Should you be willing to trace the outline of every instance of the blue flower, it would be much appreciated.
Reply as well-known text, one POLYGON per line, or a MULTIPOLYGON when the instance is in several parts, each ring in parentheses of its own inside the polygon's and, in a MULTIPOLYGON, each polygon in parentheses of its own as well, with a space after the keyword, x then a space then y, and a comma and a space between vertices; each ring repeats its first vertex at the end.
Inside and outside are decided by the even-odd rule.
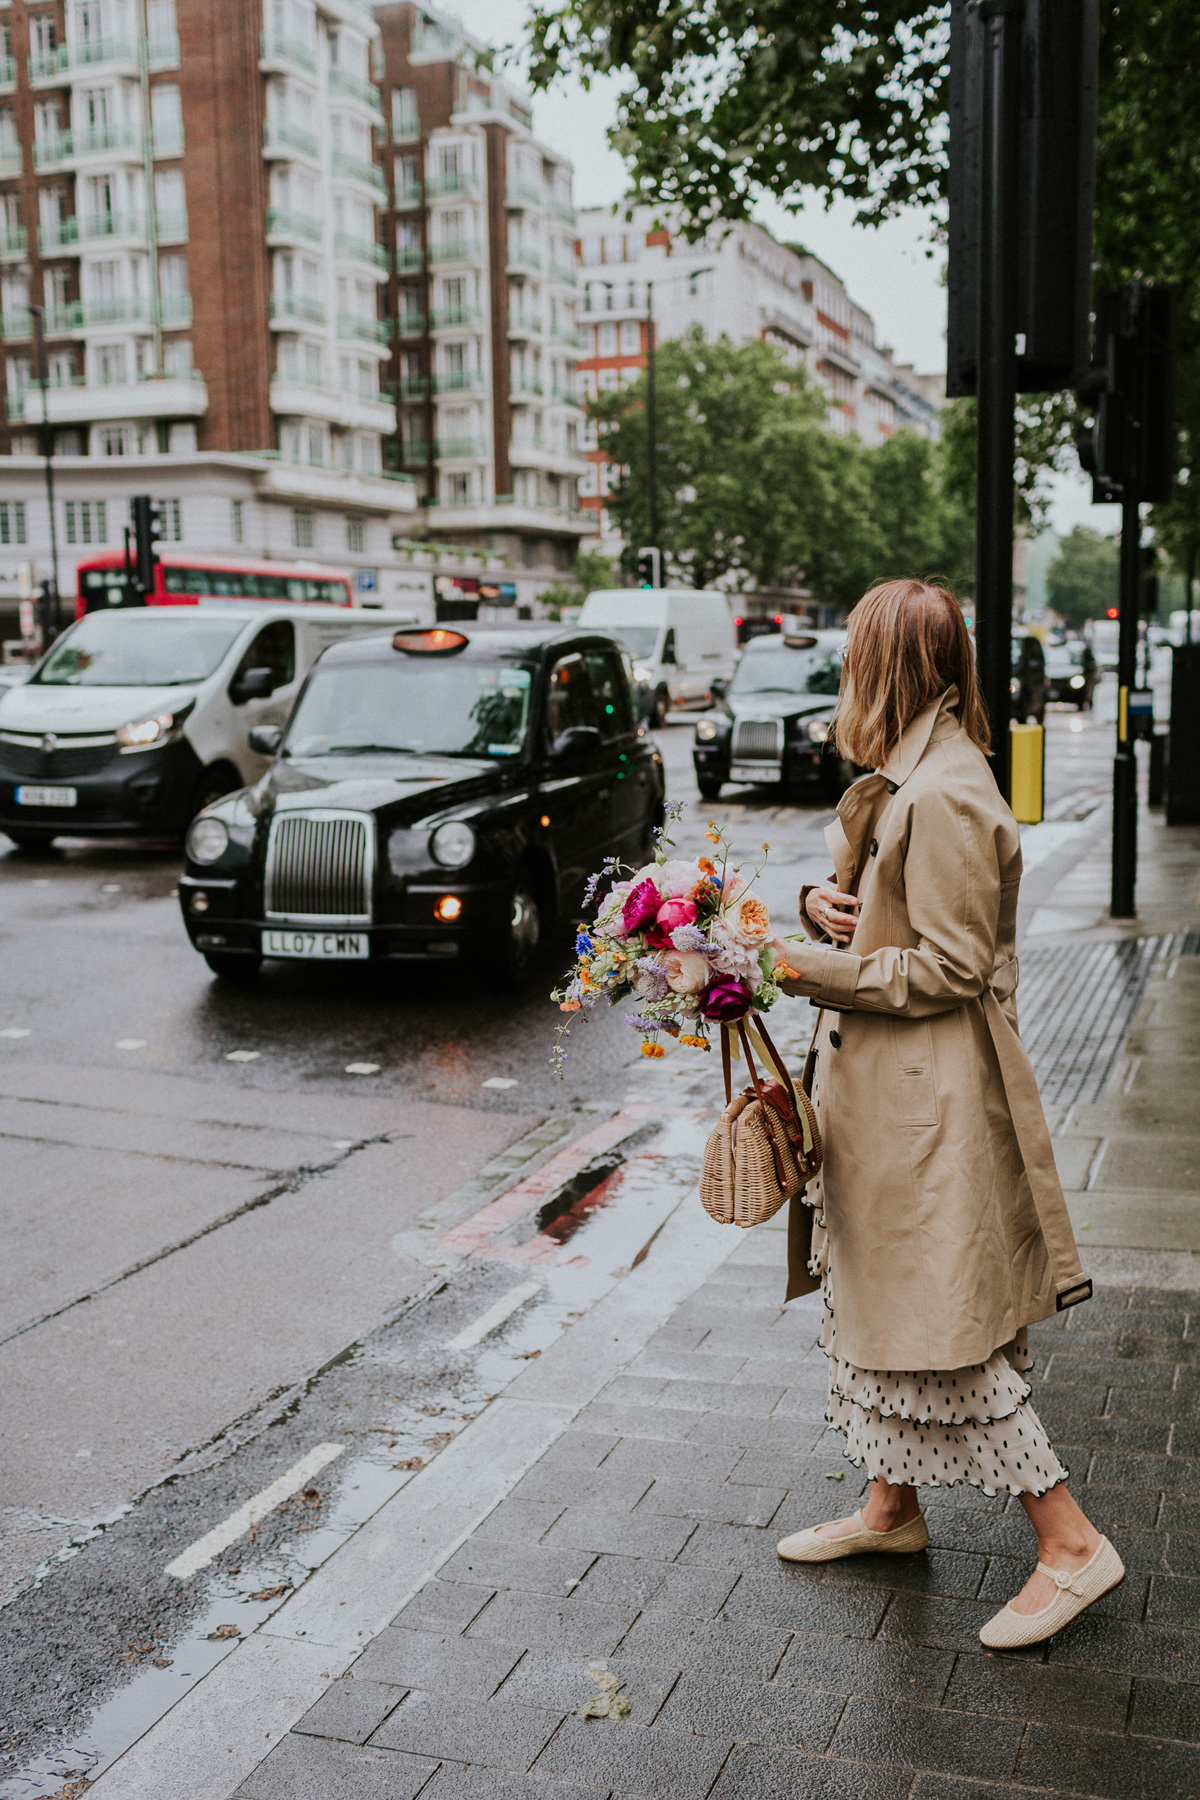
POLYGON ((577 957, 587 955, 592 949, 592 941, 586 932, 580 932, 576 934, 574 950, 577 957))

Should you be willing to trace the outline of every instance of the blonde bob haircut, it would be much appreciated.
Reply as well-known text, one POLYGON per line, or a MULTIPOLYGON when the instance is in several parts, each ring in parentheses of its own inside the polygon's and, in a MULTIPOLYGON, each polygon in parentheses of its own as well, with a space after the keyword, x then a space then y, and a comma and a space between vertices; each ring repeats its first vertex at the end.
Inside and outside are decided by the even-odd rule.
POLYGON ((839 698, 832 725, 839 754, 869 769, 879 769, 896 747, 906 726, 927 706, 953 686, 958 689, 958 719, 975 744, 988 754, 991 737, 978 689, 973 648, 959 602, 945 587, 916 579, 898 579, 875 585, 851 611, 839 698))

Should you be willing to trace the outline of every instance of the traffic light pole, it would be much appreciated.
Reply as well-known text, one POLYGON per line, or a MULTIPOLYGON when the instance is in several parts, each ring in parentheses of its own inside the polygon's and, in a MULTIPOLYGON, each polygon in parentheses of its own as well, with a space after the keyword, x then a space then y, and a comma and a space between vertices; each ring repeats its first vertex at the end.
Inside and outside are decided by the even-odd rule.
POLYGON ((978 13, 985 24, 980 217, 976 515, 976 640, 979 681, 992 735, 992 768, 1002 796, 1010 798, 1010 699, 1016 368, 1018 182, 1021 28, 1025 0, 981 0, 978 13))
POLYGON ((651 546, 658 547, 657 417, 656 404, 656 361, 655 324, 653 308, 653 281, 647 281, 647 399, 646 412, 648 439, 647 444, 647 478, 648 538, 651 546))
POLYGON ((1130 733, 1129 694, 1135 685, 1140 593, 1142 578, 1140 507, 1137 494, 1127 486, 1123 499, 1119 573, 1118 701, 1117 738, 1113 783, 1112 879, 1110 912, 1113 918, 1134 918, 1137 859, 1137 769, 1135 743, 1130 733))

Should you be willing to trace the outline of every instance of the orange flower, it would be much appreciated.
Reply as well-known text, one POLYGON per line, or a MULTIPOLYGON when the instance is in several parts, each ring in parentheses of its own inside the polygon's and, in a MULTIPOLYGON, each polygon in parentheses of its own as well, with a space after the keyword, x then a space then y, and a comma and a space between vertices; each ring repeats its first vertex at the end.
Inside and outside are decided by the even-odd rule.
POLYGON ((698 867, 704 876, 715 877, 715 865, 711 859, 701 856, 698 860, 698 867))
POLYGON ((715 823, 710 822, 705 834, 707 840, 714 844, 720 844, 720 833, 716 828, 715 823))
POLYGON ((646 1056, 654 1058, 660 1058, 665 1056, 665 1050, 663 1046, 652 1042, 646 1041, 641 1045, 641 1053, 646 1056))

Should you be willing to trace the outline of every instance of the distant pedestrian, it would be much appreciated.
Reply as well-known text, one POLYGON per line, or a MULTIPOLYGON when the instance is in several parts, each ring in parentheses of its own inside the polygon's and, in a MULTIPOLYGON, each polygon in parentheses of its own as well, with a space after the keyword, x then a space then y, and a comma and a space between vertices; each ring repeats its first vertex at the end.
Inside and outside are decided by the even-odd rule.
POLYGON ((829 1360, 829 1422, 846 1435, 850 1460, 872 1476, 869 1500, 858 1514, 785 1537, 778 1551, 787 1560, 816 1563, 863 1552, 920 1552, 929 1540, 916 1491, 966 1481, 989 1495, 1017 1494, 1038 1536, 1038 1570, 979 1633, 989 1648, 1042 1642, 1124 1579, 1123 1563, 1068 1493, 1068 1476, 1029 1401, 1027 1326, 1088 1296, 1032 1070, 1017 1031, 1015 929, 1021 862, 1019 831, 987 765, 988 738, 963 611, 947 590, 911 579, 876 586, 852 612, 835 728, 839 753, 872 771, 849 788, 826 835, 835 870, 830 882, 801 890, 800 915, 819 941, 788 953, 800 977, 786 987, 818 1004, 814 1097, 826 1149, 822 1175, 792 1207, 788 1298, 820 1288, 825 1302, 821 1342, 829 1360))

